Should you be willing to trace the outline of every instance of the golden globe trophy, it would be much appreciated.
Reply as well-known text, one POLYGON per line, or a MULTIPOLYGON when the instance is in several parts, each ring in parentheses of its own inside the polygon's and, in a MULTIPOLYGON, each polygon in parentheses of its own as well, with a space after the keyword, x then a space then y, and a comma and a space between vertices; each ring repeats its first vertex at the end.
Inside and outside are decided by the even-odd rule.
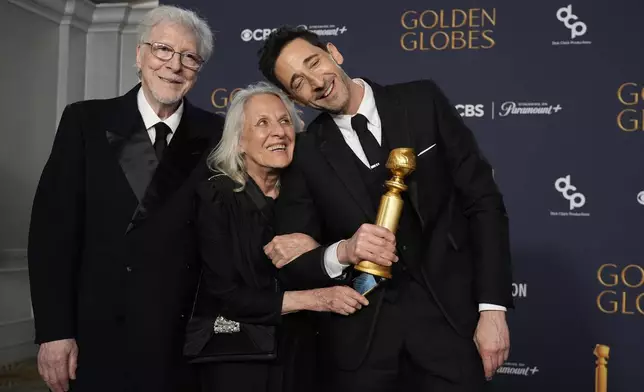
POLYGON ((595 363, 596 363, 595 381, 595 392, 607 392, 607 362, 609 355, 610 348, 609 346, 597 344, 595 348, 594 353, 597 359, 595 363))
MULTIPOLYGON (((395 234, 397 229, 403 206, 403 200, 400 193, 408 189, 404 182, 404 178, 413 172, 416 167, 416 157, 413 148, 395 148, 390 153, 386 165, 393 175, 391 179, 385 182, 388 191, 382 196, 375 224, 388 229, 395 234)), ((392 279, 391 267, 382 266, 365 260, 358 263, 354 269, 364 272, 354 279, 353 286, 357 291, 364 295, 372 290, 384 279, 392 279)))

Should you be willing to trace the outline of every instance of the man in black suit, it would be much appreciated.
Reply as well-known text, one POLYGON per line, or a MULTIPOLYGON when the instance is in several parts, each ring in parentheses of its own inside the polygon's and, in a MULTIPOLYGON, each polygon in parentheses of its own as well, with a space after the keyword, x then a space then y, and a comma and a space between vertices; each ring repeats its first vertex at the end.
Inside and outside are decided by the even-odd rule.
MULTIPOLYGON (((352 79, 342 70, 343 56, 333 44, 321 42, 314 33, 282 27, 270 36, 261 51, 260 67, 265 77, 291 95, 299 103, 323 111, 297 139, 294 162, 282 176, 282 191, 276 208, 278 234, 298 232, 313 236, 322 246, 304 254, 282 268, 283 273, 304 285, 324 285, 342 279, 349 285, 358 272, 350 267, 363 260, 393 267, 393 277, 367 295, 370 305, 350 316, 324 315, 320 325, 320 339, 327 365, 322 375, 332 390, 405 391, 479 391, 508 356, 510 338, 504 312, 512 305, 508 217, 491 168, 480 151, 473 135, 436 84, 428 80, 383 86, 366 79, 352 79), (396 235, 383 228, 373 225, 386 180, 392 176, 384 166, 391 148, 412 147, 417 155, 417 169, 404 180, 410 189, 403 193, 404 207, 396 235)), ((269 254, 277 266, 284 263, 277 236, 269 254)))
POLYGON ((204 158, 220 137, 223 121, 220 117, 193 106, 184 97, 193 86, 201 67, 212 54, 213 36, 206 22, 190 11, 164 6, 151 10, 142 22, 136 62, 141 83, 123 96, 113 99, 84 101, 67 106, 62 116, 50 156, 40 179, 33 205, 29 238, 29 269, 40 374, 53 391, 73 390, 78 391, 186 391, 184 384, 189 381, 188 367, 183 364, 182 342, 198 273, 198 262, 193 209, 195 186, 208 175, 204 158))

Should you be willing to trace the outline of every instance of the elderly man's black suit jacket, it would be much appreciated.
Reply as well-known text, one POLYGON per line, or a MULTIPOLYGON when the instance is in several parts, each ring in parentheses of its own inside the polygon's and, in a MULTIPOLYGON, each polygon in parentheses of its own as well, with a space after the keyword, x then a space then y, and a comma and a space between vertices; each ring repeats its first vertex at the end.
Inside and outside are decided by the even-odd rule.
POLYGON ((186 99, 182 120, 159 163, 137 107, 137 94, 139 85, 125 95, 114 99, 85 101, 69 105, 64 111, 49 159, 42 174, 33 205, 28 247, 29 267, 37 343, 75 337, 79 346, 78 379, 73 386, 76 391, 176 391, 183 382, 182 345, 186 315, 189 311, 199 269, 194 222, 195 185, 209 175, 204 159, 220 137, 224 119, 191 105, 186 99))

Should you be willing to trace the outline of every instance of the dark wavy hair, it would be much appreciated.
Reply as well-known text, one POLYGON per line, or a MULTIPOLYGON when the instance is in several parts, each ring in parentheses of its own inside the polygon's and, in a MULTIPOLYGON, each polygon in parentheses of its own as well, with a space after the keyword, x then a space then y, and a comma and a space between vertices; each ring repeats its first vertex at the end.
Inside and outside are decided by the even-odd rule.
POLYGON ((268 81, 286 91, 286 89, 275 76, 275 64, 280 54, 284 47, 297 38, 305 40, 311 44, 327 51, 326 43, 316 34, 303 27, 282 26, 270 34, 258 52, 259 60, 259 69, 268 81))

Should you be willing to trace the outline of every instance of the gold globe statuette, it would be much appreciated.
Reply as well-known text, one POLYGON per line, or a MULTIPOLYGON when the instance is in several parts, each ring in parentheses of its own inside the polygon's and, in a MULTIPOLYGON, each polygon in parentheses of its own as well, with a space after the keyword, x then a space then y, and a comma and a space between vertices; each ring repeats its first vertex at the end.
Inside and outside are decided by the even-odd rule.
POLYGON ((608 375, 607 368, 608 361, 609 357, 610 347, 605 345, 597 344, 595 348, 594 353, 597 359, 595 363, 596 363, 595 381, 595 392, 607 392, 608 375))
MULTIPOLYGON (((388 189, 381 199, 375 224, 388 229, 395 234, 397 229, 403 206, 403 200, 400 193, 407 190, 408 186, 404 184, 404 178, 413 172, 416 167, 416 157, 413 148, 396 148, 391 151, 387 160, 386 167, 392 172, 393 177, 384 183, 388 189)), ((355 268, 356 270, 384 278, 391 279, 391 267, 382 266, 365 260, 357 264, 355 268)))

